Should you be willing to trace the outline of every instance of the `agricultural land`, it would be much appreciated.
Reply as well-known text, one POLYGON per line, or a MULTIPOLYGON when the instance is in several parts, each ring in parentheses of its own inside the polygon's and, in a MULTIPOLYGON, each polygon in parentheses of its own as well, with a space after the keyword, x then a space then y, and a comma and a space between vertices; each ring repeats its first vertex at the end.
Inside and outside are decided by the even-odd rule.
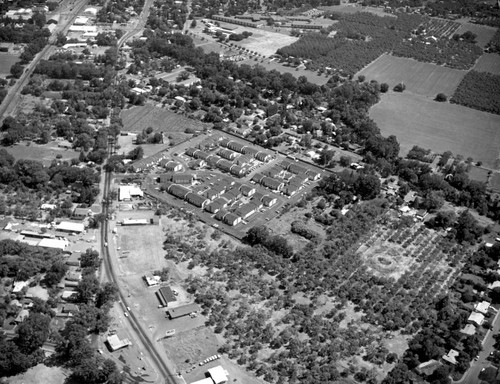
POLYGON ((355 75, 357 76, 362 75, 368 80, 375 80, 381 83, 387 83, 391 88, 398 83, 403 82, 406 86, 406 92, 414 93, 432 98, 441 92, 447 95, 453 94, 465 75, 467 71, 447 68, 433 64, 425 63, 410 59, 396 57, 384 54, 355 75))
POLYGON ((387 135, 396 135, 400 140, 403 153, 407 153, 415 143, 423 147, 432 149, 437 152, 449 150, 453 152, 469 156, 494 168, 498 167, 499 152, 498 151, 499 139, 497 127, 500 122, 499 116, 451 104, 441 103, 436 105, 435 101, 423 99, 415 95, 394 93, 385 95, 379 103, 371 109, 370 115, 380 127, 382 132, 387 135))
POLYGON ((500 376, 500 71, 496 68, 500 50, 500 14, 494 1, 267 0, 263 3, 244 0, 131 0, 38 2, 25 0, 3 3, 0 30, 0 56, 0 72, 0 382, 56 384, 451 384, 495 384, 500 376))

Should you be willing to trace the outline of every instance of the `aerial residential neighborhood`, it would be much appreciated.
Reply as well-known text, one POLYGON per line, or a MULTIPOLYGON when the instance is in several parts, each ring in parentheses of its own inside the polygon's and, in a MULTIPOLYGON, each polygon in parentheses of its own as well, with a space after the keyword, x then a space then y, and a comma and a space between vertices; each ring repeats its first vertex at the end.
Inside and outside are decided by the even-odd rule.
POLYGON ((0 382, 16 384, 110 383, 227 384, 354 384, 494 384, 500 381, 500 1, 494 0, 311 0, 301 1, 110 0, 11 1, 1 4, 0 36, 0 382))

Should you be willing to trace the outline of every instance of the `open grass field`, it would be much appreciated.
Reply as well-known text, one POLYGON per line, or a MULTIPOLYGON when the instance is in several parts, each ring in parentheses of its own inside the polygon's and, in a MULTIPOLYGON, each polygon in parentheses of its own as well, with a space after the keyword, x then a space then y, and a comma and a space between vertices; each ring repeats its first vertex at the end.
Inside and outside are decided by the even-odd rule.
POLYGON ((5 76, 10 75, 10 69, 12 65, 19 61, 19 57, 18 56, 7 53, 0 53, 0 76, 4 77, 5 76))
POLYGON ((498 128, 500 124, 500 116, 448 103, 440 103, 406 92, 402 94, 392 93, 384 95, 381 101, 370 110, 370 117, 374 119, 384 136, 396 135, 401 146, 401 154, 406 154, 415 144, 439 153, 449 150, 456 154, 460 154, 466 157, 471 157, 476 161, 482 161, 485 166, 497 169, 500 167, 500 132, 498 128))
POLYGON ((488 72, 496 75, 500 75, 500 54, 492 53, 484 53, 479 59, 476 63, 473 69, 479 72, 488 72))
POLYGON ((350 4, 343 4, 345 5, 324 6, 316 7, 319 9, 327 11, 331 11, 341 13, 369 12, 382 17, 386 16, 391 17, 396 17, 396 16, 385 12, 382 8, 371 7, 367 6, 366 7, 358 5, 350 4))
POLYGON ((65 161, 70 161, 74 158, 79 158, 80 153, 70 149, 61 148, 57 147, 57 142, 52 142, 46 145, 40 145, 29 142, 30 145, 26 145, 26 142, 19 143, 9 147, 3 147, 12 155, 17 159, 23 159, 34 160, 42 162, 44 165, 49 166, 52 161, 57 159, 55 158, 59 153, 62 157, 56 160, 65 161))
POLYGON ((486 169, 481 167, 475 166, 471 166, 471 167, 468 173, 470 179, 473 180, 486 183, 488 181, 489 175, 489 170, 486 169))
POLYGON ((492 189, 495 192, 499 193, 500 191, 500 173, 496 172, 494 172, 490 179, 490 181, 488 187, 492 189))
POLYGON ((413 93, 433 98, 439 93, 443 93, 449 96, 453 94, 456 89, 465 75, 466 71, 448 68, 428 63, 424 63, 411 59, 403 58, 384 54, 360 71, 357 75, 364 75, 368 81, 376 80, 380 83, 388 83, 391 89, 398 83, 402 82, 406 85, 406 89, 405 93, 413 93))
POLYGON ((477 35, 476 41, 479 46, 483 48, 487 45, 492 38, 496 31, 496 28, 488 26, 469 23, 463 23, 455 32, 455 34, 462 34, 469 31, 477 35))
MULTIPOLYGON (((325 74, 319 75, 315 72, 309 70, 290 67, 275 61, 271 61, 268 59, 263 59, 259 57, 257 61, 253 58, 248 58, 237 63, 242 64, 246 64, 251 66, 258 65, 264 67, 267 71, 276 70, 281 73, 289 73, 298 78, 305 75, 309 82, 319 85, 323 85, 327 83, 330 77, 325 74)), ((205 40, 201 40, 200 35, 191 35, 196 46, 202 48, 205 53, 209 53, 214 52, 219 54, 224 53, 228 55, 241 53, 237 49, 224 46, 223 44, 212 41, 210 37, 205 37, 205 40)), ((276 53, 276 48, 273 53, 276 53)))
POLYGON ((187 128, 191 128, 195 130, 202 130, 205 125, 200 122, 175 113, 171 111, 151 105, 145 105, 123 110, 121 115, 123 122, 123 131, 130 132, 134 132, 138 133, 151 126, 155 131, 157 130, 165 132, 184 132, 187 128))

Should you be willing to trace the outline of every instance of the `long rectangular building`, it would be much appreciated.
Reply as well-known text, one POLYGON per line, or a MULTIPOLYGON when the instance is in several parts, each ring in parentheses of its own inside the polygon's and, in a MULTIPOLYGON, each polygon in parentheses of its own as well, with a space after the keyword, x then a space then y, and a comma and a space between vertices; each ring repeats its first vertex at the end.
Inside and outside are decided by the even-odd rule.
POLYGON ((174 308, 169 309, 166 311, 168 316, 170 319, 174 319, 189 315, 192 313, 199 312, 201 309, 199 305, 194 303, 190 304, 189 304, 174 308))

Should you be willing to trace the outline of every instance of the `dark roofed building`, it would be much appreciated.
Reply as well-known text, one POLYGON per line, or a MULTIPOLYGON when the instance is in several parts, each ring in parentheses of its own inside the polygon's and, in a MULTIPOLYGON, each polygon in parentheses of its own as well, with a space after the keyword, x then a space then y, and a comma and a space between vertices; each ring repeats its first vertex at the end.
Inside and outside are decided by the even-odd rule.
POLYGON ((306 173, 308 169, 304 167, 294 163, 291 163, 287 170, 288 171, 295 174, 304 174, 306 173))
POLYGON ((256 192, 255 188, 247 185, 242 185, 240 188, 241 193, 245 196, 251 196, 256 192))
POLYGON ((289 166, 293 163, 291 161, 287 160, 283 160, 280 164, 280 165, 283 169, 288 170, 289 166))
POLYGON ((185 173, 181 173, 177 174, 172 174, 169 180, 176 184, 192 184, 193 180, 193 175, 185 173))
POLYGON ((262 179, 266 176, 260 173, 256 173, 256 175, 255 173, 251 180, 257 183, 261 183, 262 179))
POLYGON ((288 196, 292 196, 296 194, 300 189, 300 185, 294 184, 288 184, 284 189, 284 193, 288 196))
POLYGON ((280 168, 275 166, 262 172, 264 173, 263 174, 269 177, 274 178, 280 176, 283 172, 284 171, 280 168))
POLYGON ((231 150, 222 148, 217 153, 219 156, 224 158, 228 160, 234 160, 238 155, 237 153, 231 150))
POLYGON ((219 141, 219 145, 223 147, 227 148, 230 141, 228 138, 223 138, 223 139, 219 141))
POLYGON ((309 180, 315 181, 320 179, 321 175, 319 171, 309 169, 309 170, 306 171, 306 175, 308 176, 309 180))
POLYGON ((230 141, 227 146, 230 149, 237 152, 243 153, 243 149, 247 146, 246 145, 235 141, 230 141))
POLYGON ((200 208, 205 208, 203 207, 211 201, 205 197, 204 197, 192 192, 190 192, 185 196, 185 200, 189 202, 191 204, 196 206, 200 208))
POLYGON ((254 147, 245 146, 242 150, 241 152, 246 155, 251 155, 249 156, 255 157, 256 154, 259 153, 259 149, 258 149, 254 147))
POLYGON ((260 161, 264 162, 268 162, 272 159, 272 155, 268 153, 262 151, 255 154, 255 158, 260 161))
POLYGON ((198 159, 207 160, 207 159, 209 156, 209 154, 203 151, 199 150, 194 153, 194 158, 198 159))
POLYGON ((277 202, 277 198, 273 197, 274 196, 264 195, 261 200, 264 205, 268 207, 275 205, 277 202))
POLYGON ((211 155, 205 159, 208 165, 212 167, 216 167, 218 162, 223 159, 216 155, 211 155))
POLYGON ((205 210, 210 213, 215 214, 223 208, 218 202, 214 201, 205 206, 205 210))
POLYGON ((227 224, 227 225, 234 226, 241 222, 242 218, 241 217, 237 215, 232 213, 227 213, 223 218, 223 222, 227 224))
POLYGON ((266 176, 261 180, 261 184, 268 188, 269 188, 272 190, 279 191, 284 187, 284 183, 282 181, 271 178, 266 176))
POLYGON ((229 172, 230 170, 234 165, 233 163, 227 160, 223 159, 222 159, 217 162, 217 167, 222 170, 225 171, 229 172))
POLYGON ((183 186, 175 184, 172 184, 169 189, 168 192, 176 197, 184 199, 187 194, 191 192, 189 189, 183 186))
POLYGON ((237 209, 236 208, 235 214, 239 216, 243 219, 245 219, 249 217, 255 213, 258 209, 258 208, 255 204, 251 203, 248 203, 241 206, 237 209))
POLYGON ((157 292, 157 296, 162 306, 168 306, 168 304, 177 301, 177 299, 171 288, 168 286, 167 286, 160 288, 157 292))
POLYGON ((186 148, 185 154, 191 157, 195 157, 195 153, 199 151, 201 151, 197 148, 188 148, 187 150, 186 148))
POLYGON ((200 311, 201 311, 201 309, 199 305, 194 303, 193 304, 189 304, 173 308, 167 310, 167 314, 170 319, 174 319, 185 316, 189 315, 192 313, 196 313, 200 311))
POLYGON ((215 214, 215 218, 218 220, 222 221, 224 218, 229 212, 227 210, 221 209, 215 214))
POLYGON ((242 167, 238 165, 233 165, 230 169, 230 173, 234 175, 234 176, 241 177, 245 176, 246 172, 246 170, 242 167))

